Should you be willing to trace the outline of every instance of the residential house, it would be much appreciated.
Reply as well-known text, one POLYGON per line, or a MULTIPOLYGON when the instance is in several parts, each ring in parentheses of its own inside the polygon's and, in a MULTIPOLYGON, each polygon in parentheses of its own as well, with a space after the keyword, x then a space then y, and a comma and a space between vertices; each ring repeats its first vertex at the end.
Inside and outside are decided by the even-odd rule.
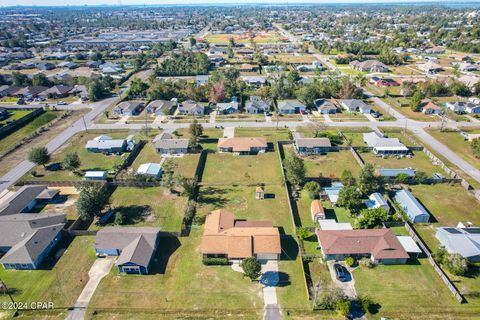
POLYGON ((409 218, 413 223, 425 223, 429 221, 430 215, 423 206, 413 195, 410 191, 406 190, 401 190, 396 193, 394 199, 398 205, 409 218))
POLYGON ((316 233, 319 245, 321 248, 323 256, 325 260, 343 260, 348 256, 360 259, 364 257, 370 258, 375 264, 405 264, 410 257, 394 234, 391 229, 387 228, 382 229, 368 229, 346 230, 323 230, 317 229, 316 233))
POLYGON ((340 182, 332 182, 330 187, 323 187, 321 190, 321 194, 325 195, 328 200, 334 205, 337 203, 340 191, 343 189, 344 185, 340 182))
POLYGON ((451 63, 455 66, 456 65, 457 67, 458 65, 459 71, 464 72, 472 72, 477 70, 477 66, 471 63, 463 62, 459 63, 451 63))
POLYGON ((148 274, 152 259, 157 249, 159 241, 159 235, 160 229, 152 227, 105 227, 98 231, 93 245, 97 255, 118 256, 116 263, 119 272, 130 274, 148 274))
POLYGON ((282 114, 294 114, 303 112, 306 110, 306 106, 304 104, 297 100, 284 100, 278 102, 278 112, 282 114))
POLYGON ((320 200, 316 199, 311 202, 311 208, 310 208, 312 220, 315 222, 317 222, 320 220, 324 220, 325 218, 326 217, 324 208, 320 200))
POLYGON ((59 68, 68 69, 74 69, 78 68, 78 65, 74 62, 68 61, 64 61, 66 62, 63 62, 59 64, 58 65, 59 68))
POLYGON ((171 115, 176 105, 176 101, 172 99, 173 100, 154 100, 152 101, 147 105, 145 110, 149 113, 154 113, 156 116, 171 115))
POLYGON ((443 71, 443 67, 440 65, 432 61, 428 61, 428 62, 421 64, 418 65, 418 68, 424 71, 428 74, 435 74, 439 72, 443 71))
POLYGON ((241 137, 235 138, 220 138, 218 142, 218 148, 219 152, 228 152, 242 154, 251 154, 262 153, 266 151, 268 146, 266 138, 260 137, 241 137))
POLYGON ((464 102, 460 101, 458 102, 448 102, 446 103, 446 107, 456 113, 459 114, 467 113, 480 114, 480 105, 470 102, 464 102))
POLYGON ((197 86, 199 86, 207 84, 209 80, 210 75, 197 75, 195 78, 195 82, 197 86))
POLYGON ((120 153, 126 151, 127 147, 127 139, 113 139, 112 137, 104 135, 95 137, 94 139, 88 141, 85 147, 88 152, 99 153, 120 153))
POLYGON ((258 96, 250 96, 250 98, 247 102, 245 106, 246 113, 255 114, 269 112, 270 110, 270 103, 267 101, 258 96))
POLYGON ((25 185, 15 192, 10 192, 0 198, 0 216, 10 215, 20 213, 26 213, 30 212, 39 203, 51 201, 54 197, 58 195, 59 190, 55 189, 48 189, 48 187, 44 185, 25 185))
POLYGON ((383 63, 379 61, 375 60, 367 60, 361 62, 356 60, 351 62, 349 64, 352 69, 364 72, 377 72, 381 73, 388 72, 389 70, 387 66, 383 63))
POLYGON ((435 104, 431 101, 427 100, 429 101, 423 101, 421 105, 421 109, 424 114, 428 114, 431 115, 433 114, 438 115, 442 115, 444 112, 443 108, 435 104))
POLYGON ((381 87, 387 87, 396 86, 400 86, 400 84, 396 81, 392 79, 382 79, 384 78, 377 80, 375 83, 376 86, 381 87))
POLYGON ((256 189, 255 193, 256 195, 256 200, 263 200, 265 197, 265 192, 264 187, 260 186, 257 186, 256 189))
POLYGON ((200 250, 204 258, 223 257, 232 260, 239 260, 253 256, 260 260, 279 260, 281 253, 280 231, 269 221, 248 221, 235 219, 234 213, 223 210, 217 210, 210 213, 206 218, 201 246, 200 250))
POLYGON ((314 101, 314 104, 320 114, 336 114, 338 110, 337 106, 333 103, 325 99, 318 99, 314 101))
POLYGON ((398 138, 386 138, 376 131, 371 132, 363 134, 363 139, 367 146, 372 148, 375 154, 384 155, 404 155, 409 153, 410 151, 405 145, 400 142, 398 138))
POLYGON ((62 231, 67 221, 66 214, 53 214, 49 213, 33 214, 34 213, 27 214, 18 213, 10 215, 0 216, 0 262, 5 269, 30 270, 38 269, 42 263, 62 237, 62 231))
POLYGON ((189 115, 204 115, 205 111, 205 107, 201 104, 191 100, 187 100, 178 106, 178 111, 180 114, 189 115))
POLYGON ((245 63, 244 63, 240 65, 239 70, 241 72, 253 72, 257 69, 253 65, 245 63))
POLYGON ((139 114, 141 109, 142 108, 144 104, 141 102, 128 101, 124 101, 115 106, 113 110, 112 109, 113 114, 125 116, 134 116, 139 114))
POLYGON ((341 106, 346 110, 350 112, 359 112, 363 114, 370 114, 371 112, 371 107, 367 104, 361 100, 357 99, 346 99, 341 101, 341 106))
POLYGON ((182 155, 188 153, 189 139, 175 139, 174 136, 168 133, 163 133, 154 138, 155 150, 159 153, 163 155, 182 155))
POLYGON ((445 52, 445 48, 440 46, 436 46, 436 47, 429 48, 425 50, 425 53, 430 54, 444 54, 445 52))
POLYGON ((36 97, 48 89, 48 87, 42 86, 29 86, 20 89, 13 94, 13 96, 25 98, 36 97))
POLYGON ((470 262, 472 263, 476 263, 480 262, 480 227, 472 227, 458 226, 456 227, 442 227, 435 229, 437 230, 435 236, 443 247, 451 254, 459 254, 470 262))
POLYGON ((43 96, 50 98, 62 98, 67 96, 72 92, 73 88, 73 86, 59 85, 55 85, 45 90, 38 95, 43 96))
POLYGON ((379 209, 379 208, 383 209, 388 213, 390 212, 390 208, 387 202, 384 197, 380 193, 376 192, 374 193, 373 193, 369 196, 369 200, 365 201, 365 204, 368 209, 379 209))
POLYGON ((249 85, 253 86, 258 87, 265 85, 267 81, 267 78, 264 76, 257 75, 259 76, 243 76, 241 77, 242 81, 243 81, 249 85))
MULTIPOLYGON (((471 89, 475 89, 476 84, 480 82, 480 77, 471 75, 463 75, 457 79, 459 81, 465 84, 471 89)), ((474 92, 477 93, 479 92, 474 92)))
POLYGON ((43 62, 36 64, 37 69, 42 70, 40 71, 45 71, 52 70, 56 68, 55 64, 48 62, 43 62))
POLYGON ((324 137, 320 138, 299 138, 294 139, 294 144, 296 149, 299 154, 323 154, 331 150, 331 143, 329 139, 324 137))
POLYGON ((399 174, 406 175, 409 177, 414 177, 416 173, 416 170, 412 168, 403 168, 399 169, 393 168, 380 168, 376 170, 376 174, 381 177, 389 177, 394 178, 398 176, 399 174))
POLYGON ((161 177, 162 172, 162 168, 160 163, 143 163, 145 164, 141 164, 137 170, 136 175, 142 175, 151 176, 157 178, 161 177))
POLYGON ((235 101, 230 101, 232 102, 224 103, 216 103, 217 111, 220 114, 230 114, 237 113, 238 111, 239 103, 235 101))

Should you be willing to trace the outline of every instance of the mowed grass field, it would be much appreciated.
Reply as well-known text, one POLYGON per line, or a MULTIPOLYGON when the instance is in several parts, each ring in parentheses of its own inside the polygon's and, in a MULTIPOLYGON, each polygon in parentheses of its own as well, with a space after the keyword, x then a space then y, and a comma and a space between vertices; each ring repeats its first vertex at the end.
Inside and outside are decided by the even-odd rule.
POLYGON ((13 121, 15 121, 22 118, 32 112, 32 110, 17 110, 9 109, 9 117, 6 118, 2 120, 0 120, 0 125, 6 125, 8 120, 13 121))
POLYGON ((307 177, 340 178, 343 170, 350 170, 355 177, 361 170, 360 166, 353 156, 351 151, 339 151, 337 152, 329 152, 324 155, 307 156, 303 158, 305 164, 307 177))
POLYGON ((189 236, 184 238, 164 237, 160 238, 158 254, 154 257, 153 274, 149 275, 120 275, 117 270, 112 270, 108 276, 104 278, 97 289, 89 306, 89 314, 93 319, 97 316, 111 319, 115 318, 124 319, 123 313, 134 313, 131 318, 142 318, 142 312, 164 314, 168 314, 172 317, 195 317, 222 318, 234 313, 236 317, 249 319, 260 318, 263 311, 263 303, 260 284, 243 277, 241 273, 234 271, 228 266, 203 266, 200 249, 202 231, 198 229, 193 229, 189 236), (91 315, 95 311, 97 315, 91 315))
MULTIPOLYGON (((37 302, 35 301, 53 302, 56 310, 48 311, 51 316, 57 315, 61 318, 60 312, 65 316, 66 309, 73 306, 88 280, 88 272, 95 259, 95 251, 93 247, 94 236, 81 236, 73 239, 64 253, 51 269, 35 270, 4 270, 2 266, 0 269, 0 278, 10 289, 14 291, 13 296, 14 300, 18 302, 37 302)), ((8 295, 0 295, 0 302, 6 302, 10 301, 8 295)), ((10 313, 0 308, 0 319, 10 313)), ((33 318, 40 319, 38 311, 33 318)))
POLYGON ((252 38, 248 36, 248 34, 244 35, 244 36, 236 34, 227 34, 225 33, 215 34, 210 33, 205 36, 205 40, 212 44, 222 44, 229 43, 230 39, 233 39, 237 43, 248 43, 252 40, 257 43, 263 44, 268 43, 276 43, 281 41, 280 35, 276 33, 259 33, 255 34, 252 38))

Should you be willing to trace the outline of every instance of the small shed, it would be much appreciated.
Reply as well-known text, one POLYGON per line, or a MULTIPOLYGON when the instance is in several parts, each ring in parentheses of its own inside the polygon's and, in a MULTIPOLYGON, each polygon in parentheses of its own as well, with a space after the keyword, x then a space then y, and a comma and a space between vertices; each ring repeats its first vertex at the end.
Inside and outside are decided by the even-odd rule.
POLYGON ((107 178, 107 172, 105 171, 86 171, 84 178, 86 180, 106 180, 107 178))
POLYGON ((311 204, 311 213, 312 219, 314 222, 318 222, 320 220, 324 220, 325 218, 325 211, 321 202, 319 201, 321 200, 313 200, 311 204))
POLYGON ((159 163, 144 163, 146 164, 141 164, 137 170, 136 174, 139 175, 146 175, 153 176, 157 178, 161 177, 162 171, 161 164, 159 163))
POLYGON ((257 186, 256 191, 256 199, 259 200, 263 200, 265 197, 265 192, 263 187, 261 186, 257 186))

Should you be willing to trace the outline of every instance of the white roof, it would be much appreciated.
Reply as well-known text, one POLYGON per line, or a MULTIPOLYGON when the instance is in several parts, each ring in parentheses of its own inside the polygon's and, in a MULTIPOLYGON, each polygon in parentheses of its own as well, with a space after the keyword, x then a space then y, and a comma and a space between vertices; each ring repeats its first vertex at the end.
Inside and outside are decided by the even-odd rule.
POLYGON ((319 220, 320 228, 323 230, 351 230, 353 229, 350 223, 339 223, 335 221, 337 220, 331 219, 326 219, 324 220, 319 220))
POLYGON ((397 236, 397 238, 407 253, 422 253, 422 251, 413 239, 412 237, 408 236, 397 236))
POLYGON ((92 140, 98 141, 111 140, 112 140, 112 137, 105 135, 101 135, 96 137, 92 140))
POLYGON ((158 163, 146 163, 140 165, 137 171, 137 174, 143 174, 154 175, 158 175, 161 171, 161 165, 158 163))
POLYGON ((106 171, 86 171, 85 173, 85 177, 98 177, 96 178, 100 177, 101 178, 106 176, 106 171))

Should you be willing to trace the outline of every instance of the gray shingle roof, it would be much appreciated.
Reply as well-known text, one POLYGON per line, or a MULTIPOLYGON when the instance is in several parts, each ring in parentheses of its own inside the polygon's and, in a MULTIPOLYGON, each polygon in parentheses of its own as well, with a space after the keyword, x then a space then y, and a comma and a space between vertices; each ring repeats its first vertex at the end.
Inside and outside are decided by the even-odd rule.
POLYGON ((331 147, 330 139, 326 138, 297 138, 295 141, 297 147, 315 148, 316 147, 331 147))
POLYGON ((27 185, 22 187, 10 197, 3 202, 0 206, 0 216, 6 215, 10 215, 19 213, 26 207, 35 199, 48 199, 47 187, 43 185, 27 185))

